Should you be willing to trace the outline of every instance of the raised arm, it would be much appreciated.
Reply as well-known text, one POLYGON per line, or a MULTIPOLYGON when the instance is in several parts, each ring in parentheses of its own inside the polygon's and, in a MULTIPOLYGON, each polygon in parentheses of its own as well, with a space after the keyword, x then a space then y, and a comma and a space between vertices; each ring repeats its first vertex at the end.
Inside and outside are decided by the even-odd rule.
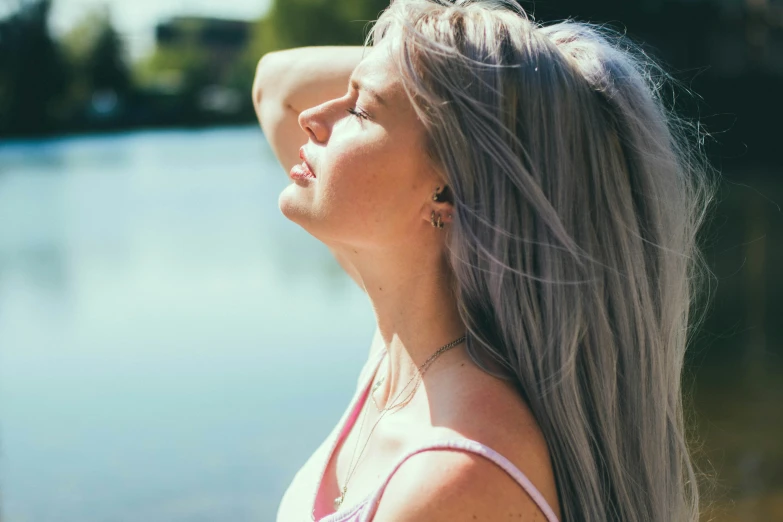
POLYGON ((298 116, 301 111, 346 94, 350 75, 363 56, 364 48, 357 46, 333 46, 329 47, 306 47, 268 53, 259 61, 252 92, 255 109, 262 129, 280 163, 286 171, 301 161, 297 151, 307 141, 307 136, 298 123, 298 116))
MULTIPOLYGON (((286 172, 301 161, 298 154, 299 148, 307 142, 307 134, 299 127, 298 118, 301 111, 346 94, 350 75, 363 56, 364 48, 359 46, 333 46, 329 47, 306 47, 268 53, 259 61, 252 90, 252 95, 257 116, 266 138, 280 163, 286 172)), ((363 284, 352 264, 336 251, 331 251, 345 272, 364 290, 363 284)))
MULTIPOLYGON (((252 90, 253 101, 258 119, 266 138, 283 168, 287 171, 300 161, 298 150, 307 140, 307 134, 299 127, 298 118, 301 111, 346 94, 350 75, 363 56, 364 47, 305 47, 269 53, 259 61, 252 90)), ((340 265, 363 291, 364 285, 353 266, 335 250, 331 250, 340 265)), ((383 342, 377 327, 371 344, 368 362, 374 358, 374 354, 382 348, 383 342)), ((365 367, 359 381, 364 378, 365 367)))

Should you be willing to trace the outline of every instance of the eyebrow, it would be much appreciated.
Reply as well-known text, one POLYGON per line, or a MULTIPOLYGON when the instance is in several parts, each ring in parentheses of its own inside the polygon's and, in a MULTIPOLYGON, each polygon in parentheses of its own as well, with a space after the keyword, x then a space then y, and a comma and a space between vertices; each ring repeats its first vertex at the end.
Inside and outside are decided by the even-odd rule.
POLYGON ((384 99, 378 92, 373 89, 366 86, 360 83, 355 79, 351 78, 350 83, 351 87, 357 90, 362 90, 366 92, 376 99, 380 104, 384 106, 388 106, 387 102, 384 99))

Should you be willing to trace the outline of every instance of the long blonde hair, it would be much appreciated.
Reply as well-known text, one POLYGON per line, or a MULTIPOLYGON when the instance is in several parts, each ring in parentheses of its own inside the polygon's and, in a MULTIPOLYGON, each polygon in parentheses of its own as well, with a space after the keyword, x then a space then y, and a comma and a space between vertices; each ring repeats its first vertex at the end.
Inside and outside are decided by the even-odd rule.
POLYGON ((448 184, 454 199, 454 220, 447 232, 447 253, 454 276, 454 291, 469 334, 466 348, 475 362, 488 371, 487 359, 498 361, 533 411, 546 438, 553 464, 564 521, 696 522, 699 504, 696 477, 686 442, 681 392, 681 377, 695 287, 703 267, 695 239, 714 191, 693 128, 670 112, 660 98, 666 73, 625 38, 590 24, 570 21, 544 26, 532 21, 514 1, 394 0, 374 26, 367 40, 375 44, 394 34, 394 56, 407 93, 427 130, 429 152, 448 184))

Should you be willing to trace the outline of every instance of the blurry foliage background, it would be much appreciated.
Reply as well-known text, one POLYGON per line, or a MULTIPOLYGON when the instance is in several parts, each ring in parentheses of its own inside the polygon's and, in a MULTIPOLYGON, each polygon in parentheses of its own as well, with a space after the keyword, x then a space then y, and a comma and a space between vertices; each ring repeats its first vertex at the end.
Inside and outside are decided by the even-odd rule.
MULTIPOLYGON (((703 236, 706 256, 715 276, 709 289, 711 309, 688 354, 688 395, 701 467, 713 477, 704 493, 711 502, 704 520, 783 520, 783 236, 781 218, 783 195, 780 122, 783 118, 783 3, 771 0, 648 0, 633 2, 614 0, 522 2, 542 22, 571 18, 608 23, 642 43, 667 66, 675 78, 697 93, 701 98, 681 97, 680 110, 689 118, 697 118, 711 135, 706 144, 711 160, 721 173, 722 183, 716 209, 703 236)), ((264 17, 253 21, 184 16, 161 21, 156 30, 156 46, 152 53, 132 63, 106 9, 94 11, 62 38, 52 37, 47 21, 51 6, 50 0, 21 0, 10 15, 0 21, 0 138, 157 127, 249 123, 255 121, 249 93, 256 62, 267 51, 305 45, 362 44, 367 24, 388 4, 380 0, 274 0, 264 17)))
POLYGON ((185 16, 161 22, 156 31, 156 47, 152 54, 130 64, 121 40, 111 24, 108 10, 99 9, 90 13, 63 38, 55 40, 46 24, 52 5, 51 0, 21 0, 19 8, 0 24, 0 136, 23 136, 80 131, 180 125, 205 125, 253 121, 249 92, 258 59, 266 52, 295 46, 362 43, 367 22, 374 20, 387 3, 379 0, 290 0, 273 3, 264 17, 256 21, 223 20, 214 18, 185 16))
MULTIPOLYGON (((272 2, 263 18, 253 21, 184 16, 159 21, 154 52, 131 64, 122 40, 112 26, 108 10, 96 9, 59 40, 52 36, 47 22, 52 0, 17 0, 18 7, 0 23, 0 136, 36 135, 97 129, 246 122, 253 120, 248 90, 259 57, 272 50, 305 45, 361 44, 368 24, 388 3, 382 0, 289 0, 272 2)), ((679 108, 700 121, 717 138, 712 153, 720 168, 724 161, 744 163, 775 161, 779 137, 774 118, 783 114, 783 44, 781 40, 783 17, 779 0, 646 0, 642 2, 558 0, 537 3, 521 2, 536 18, 545 22, 572 17, 611 25, 643 43, 673 71, 675 77, 703 98, 703 103, 685 103, 679 108)))

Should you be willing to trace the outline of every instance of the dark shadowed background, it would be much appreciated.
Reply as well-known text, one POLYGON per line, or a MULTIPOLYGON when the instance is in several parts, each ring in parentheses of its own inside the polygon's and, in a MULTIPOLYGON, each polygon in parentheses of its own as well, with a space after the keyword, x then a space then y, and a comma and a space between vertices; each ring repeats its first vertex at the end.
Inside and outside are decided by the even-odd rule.
MULTIPOLYGON (((270 521, 293 474, 331 429, 349 400, 375 325, 367 301, 320 244, 279 215, 276 200, 287 181, 255 123, 249 92, 256 63, 265 51, 301 45, 362 43, 367 25, 387 3, 379 0, 135 0, 0 0, 0 493, 4 522, 161 521, 270 521)), ((705 476, 705 521, 783 521, 783 131, 783 2, 770 0, 552 0, 522 4, 542 22, 572 18, 604 23, 629 35, 665 64, 675 79, 699 96, 681 96, 675 104, 684 115, 698 119, 710 135, 704 145, 721 176, 719 198, 702 239, 713 275, 707 319, 693 337, 687 360, 686 397, 696 457, 705 476)))

